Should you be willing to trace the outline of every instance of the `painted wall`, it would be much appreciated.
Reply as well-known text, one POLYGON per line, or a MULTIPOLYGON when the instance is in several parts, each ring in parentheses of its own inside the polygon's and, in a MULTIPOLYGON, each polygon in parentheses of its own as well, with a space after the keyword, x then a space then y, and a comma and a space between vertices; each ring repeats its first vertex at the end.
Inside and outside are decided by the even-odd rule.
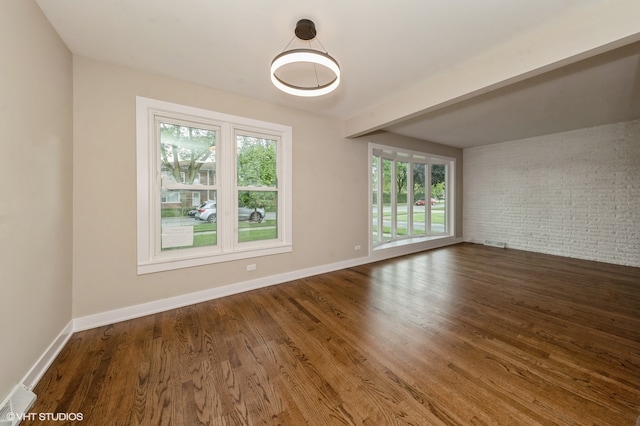
POLYGON ((488 240, 502 241, 512 248, 625 265, 640 266, 640 153, 640 120, 630 122, 608 125, 534 138, 468 149, 464 150, 464 218, 465 240, 477 242, 488 240))
MULTIPOLYGON (((73 318, 85 318, 107 312, 244 282, 366 257, 369 240, 368 213, 368 142, 373 141, 415 149, 425 146, 425 142, 391 135, 379 135, 353 140, 343 138, 343 122, 258 101, 152 74, 75 56, 74 65, 74 170, 73 318), (135 103, 136 95, 261 120, 293 126, 293 252, 260 258, 215 264, 138 276, 136 272, 136 212, 135 103), (256 271, 246 271, 246 264, 256 263, 256 271)), ((461 195, 462 150, 431 143, 432 153, 458 157, 458 183, 461 195)), ((461 237, 461 211, 458 217, 457 237, 461 237)))
POLYGON ((74 255, 73 317, 77 318, 121 308, 301 269, 343 261, 366 254, 354 251, 355 245, 367 246, 367 143, 343 139, 341 122, 162 77, 80 57, 74 57, 74 255), (293 126, 293 252, 284 254, 144 275, 136 275, 136 216, 135 99, 137 95, 230 114, 293 126), (248 273, 245 266, 255 262, 257 269, 248 273))
POLYGON ((33 1, 17 0, 3 0, 0 4, 0 113, 0 144, 2 155, 0 176, 0 282, 3 325, 0 329, 0 401, 24 377, 58 335, 71 322, 72 250, 72 60, 71 54, 33 1))

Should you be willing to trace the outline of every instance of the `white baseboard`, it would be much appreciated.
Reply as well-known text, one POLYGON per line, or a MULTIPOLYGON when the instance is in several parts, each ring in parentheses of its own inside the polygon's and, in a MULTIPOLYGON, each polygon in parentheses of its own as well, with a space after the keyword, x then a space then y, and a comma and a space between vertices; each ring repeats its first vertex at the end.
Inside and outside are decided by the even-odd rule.
POLYGON ((141 304, 77 318, 73 320, 73 331, 80 331, 161 312, 236 294, 286 282, 311 276, 347 268, 370 262, 369 258, 363 257, 326 265, 298 270, 228 285, 141 304))
POLYGON ((21 382, 25 386, 30 390, 36 385, 68 341, 75 330, 73 328, 73 321, 70 321, 53 341, 23 378, 21 382))
POLYGON ((387 250, 379 250, 367 256, 315 267, 307 268, 206 290, 122 308, 91 315, 76 318, 69 322, 25 376, 22 383, 31 390, 35 386, 60 352, 74 332, 81 331, 165 311, 269 286, 334 271, 348 268, 389 258, 459 243, 464 240, 457 238, 445 238, 427 242, 423 245, 407 245, 387 250))
POLYGON ((186 306, 265 287, 311 276, 356 266, 384 259, 434 248, 460 243, 463 239, 455 238, 446 238, 431 241, 423 245, 408 245, 378 252, 374 256, 362 257, 320 266, 298 270, 228 285, 150 302, 77 318, 73 319, 73 331, 80 331, 98 327, 186 306))

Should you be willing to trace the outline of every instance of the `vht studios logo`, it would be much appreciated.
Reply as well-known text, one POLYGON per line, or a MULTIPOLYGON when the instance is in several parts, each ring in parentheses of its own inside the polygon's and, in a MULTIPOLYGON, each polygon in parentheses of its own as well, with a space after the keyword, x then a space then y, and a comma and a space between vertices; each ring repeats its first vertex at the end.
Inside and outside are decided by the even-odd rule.
POLYGON ((83 420, 83 413, 16 413, 10 412, 6 414, 6 421, 12 422, 17 419, 21 422, 26 420, 31 421, 39 420, 40 421, 48 421, 52 422, 57 421, 71 421, 71 422, 83 420))

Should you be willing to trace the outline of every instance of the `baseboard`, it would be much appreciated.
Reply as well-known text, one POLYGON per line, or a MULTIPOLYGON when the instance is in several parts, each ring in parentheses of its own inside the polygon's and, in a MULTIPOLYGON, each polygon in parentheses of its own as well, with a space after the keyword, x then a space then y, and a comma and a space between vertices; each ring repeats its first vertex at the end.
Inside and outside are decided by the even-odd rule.
POLYGON ((458 238, 448 238, 431 241, 426 245, 412 245, 385 250, 380 250, 367 256, 315 267, 307 268, 225 286, 150 302, 91 315, 76 318, 69 322, 44 352, 38 360, 24 377, 21 383, 30 390, 34 388, 70 338, 73 332, 85 330, 190 305, 269 286, 369 263, 383 259, 463 242, 458 238))
POLYGON ((324 273, 330 272, 376 261, 435 248, 459 243, 464 240, 458 238, 445 238, 431 241, 423 245, 414 244, 387 250, 383 250, 371 256, 351 259, 344 261, 279 274, 192 293, 113 310, 73 319, 73 331, 80 331, 157 313, 244 292, 324 273))
POLYGON ((380 260, 440 247, 456 244, 464 241, 459 238, 446 238, 431 241, 424 245, 409 245, 386 250, 381 250, 369 256, 293 271, 206 290, 113 310, 91 315, 75 318, 65 327, 23 379, 22 383, 30 389, 35 386, 75 331, 81 331, 182 307, 240 293, 312 276, 348 268, 380 260))
POLYGON ((30 390, 36 385, 60 352, 64 347, 70 338, 74 331, 73 325, 73 321, 70 321, 63 329, 44 352, 20 382, 30 390))
POLYGON ((456 244, 463 243, 465 239, 453 237, 444 237, 446 238, 428 239, 421 243, 412 243, 414 244, 400 242, 391 245, 387 248, 379 249, 374 250, 367 262, 374 262, 424 251, 456 244))
POLYGON ((80 331, 161 312, 236 294, 286 282, 311 276, 347 268, 371 262, 367 256, 330 264, 288 272, 201 291, 141 304, 77 318, 73 319, 73 331, 80 331))

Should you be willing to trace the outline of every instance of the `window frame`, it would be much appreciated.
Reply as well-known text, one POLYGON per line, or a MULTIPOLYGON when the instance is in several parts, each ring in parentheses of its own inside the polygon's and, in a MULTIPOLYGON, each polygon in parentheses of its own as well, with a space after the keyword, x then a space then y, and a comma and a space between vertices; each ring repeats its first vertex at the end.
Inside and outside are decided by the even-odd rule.
POLYGON ((137 177, 137 274, 143 274, 269 255, 292 252, 292 128, 287 126, 139 96, 136 99, 136 155, 137 177), (159 149, 156 136, 155 124, 157 116, 219 129, 219 139, 216 143, 218 177, 216 184, 218 200, 226 200, 229 207, 217 212, 227 218, 218 229, 218 242, 216 246, 198 247, 164 251, 158 250, 162 230, 160 212, 161 204, 161 179, 159 149), (278 230, 276 239, 237 243, 233 227, 237 228, 237 201, 232 202, 236 189, 236 164, 235 135, 237 131, 261 134, 277 140, 278 212, 278 230))
MULTIPOLYGON (((407 244, 416 244, 437 239, 446 238, 454 236, 455 198, 455 158, 424 152, 373 143, 369 143, 368 155, 369 173, 369 222, 368 220, 370 246, 372 250, 385 249, 407 244), (396 175, 398 168, 398 161, 407 162, 407 169, 412 171, 407 176, 407 188, 413 188, 413 168, 415 164, 424 164, 428 166, 425 175, 425 232, 420 234, 414 234, 414 214, 407 212, 407 222, 406 226, 408 235, 401 236, 397 234, 397 203, 396 175), (445 201, 444 224, 445 228, 443 232, 432 232, 432 210, 430 202, 431 196, 431 177, 433 165, 445 165, 447 169, 445 181, 445 201), (380 231, 382 227, 384 207, 384 193, 379 189, 384 185, 383 168, 383 160, 391 160, 391 181, 390 196, 394 203, 391 209, 391 237, 386 239, 380 237, 380 231), (377 194, 376 198, 377 205, 373 204, 373 164, 374 158, 380 158, 377 170, 377 194), (377 221, 376 227, 378 232, 377 241, 373 238, 374 226, 373 222, 374 218, 373 210, 377 206, 377 221)), ((408 189, 406 204, 413 207, 415 200, 413 191, 408 189)))

